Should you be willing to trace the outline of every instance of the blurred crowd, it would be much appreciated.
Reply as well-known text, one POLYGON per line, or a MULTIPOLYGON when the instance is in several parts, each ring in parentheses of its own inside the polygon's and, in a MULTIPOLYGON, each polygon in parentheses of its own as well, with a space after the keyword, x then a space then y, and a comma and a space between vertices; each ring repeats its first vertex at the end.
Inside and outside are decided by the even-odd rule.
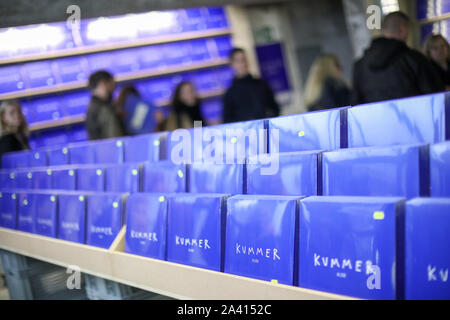
MULTIPOLYGON (((381 36, 373 40, 361 59, 354 63, 352 84, 345 80, 340 60, 334 54, 323 54, 316 59, 310 69, 306 83, 304 95, 308 111, 314 111, 440 92, 450 89, 450 50, 448 42, 441 34, 430 34, 424 43, 423 53, 408 47, 407 42, 410 31, 410 18, 402 12, 392 12, 384 18, 381 36)), ((195 121, 201 121, 203 126, 218 124, 208 123, 202 113, 202 102, 193 83, 188 81, 181 82, 174 89, 168 115, 148 101, 144 101, 137 89, 131 85, 122 87, 116 100, 112 99, 115 88, 114 76, 106 71, 98 71, 90 75, 88 85, 91 95, 85 123, 89 138, 93 140, 131 135, 147 132, 170 131, 179 128, 192 128, 195 121)), ((230 53, 230 65, 234 71, 234 77, 230 86, 224 95, 222 121, 226 123, 275 117, 280 114, 280 109, 270 86, 266 81, 251 74, 246 53, 242 48, 234 48, 230 53)), ((22 113, 19 101, 10 101, 2 102, 0 109, 0 154, 29 148, 27 123, 22 113)))

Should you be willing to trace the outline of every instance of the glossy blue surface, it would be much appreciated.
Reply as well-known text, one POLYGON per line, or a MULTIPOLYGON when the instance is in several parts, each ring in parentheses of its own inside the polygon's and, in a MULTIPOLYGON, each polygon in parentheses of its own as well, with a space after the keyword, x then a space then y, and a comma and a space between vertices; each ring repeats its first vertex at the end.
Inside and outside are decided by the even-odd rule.
POLYGON ((191 193, 224 193, 233 195, 238 194, 244 194, 244 164, 219 164, 195 163, 189 166, 189 184, 188 191, 191 193))
POLYGON ((105 191, 114 192, 139 192, 140 188, 140 178, 139 180, 141 170, 140 165, 136 164, 122 164, 120 165, 115 165, 106 167, 105 170, 106 177, 105 182, 105 191))
POLYGON ((68 148, 69 148, 70 162, 72 164, 91 164, 95 163, 95 149, 94 144, 90 143, 78 143, 80 144, 69 145, 68 148))
POLYGON ((35 233, 35 212, 33 208, 34 195, 26 193, 19 193, 15 195, 18 196, 17 225, 17 230, 31 233, 35 233))
POLYGON ((66 190, 75 190, 77 189, 76 180, 76 175, 77 171, 76 169, 72 169, 66 168, 68 169, 56 169, 52 170, 52 187, 53 189, 66 190))
POLYGON ((426 181, 421 181, 421 171, 426 169, 420 165, 420 161, 425 159, 425 154, 421 152, 421 147, 417 146, 394 146, 390 147, 346 149, 330 152, 323 153, 322 163, 323 167, 323 195, 338 196, 398 196, 410 198, 416 197, 421 194, 421 182, 426 184, 426 181))
POLYGON ((436 300, 443 299, 447 300, 450 299, 450 284, 448 280, 448 272, 450 265, 450 255, 448 249, 448 245, 450 241, 450 198, 439 198, 434 199, 426 198, 417 198, 407 202, 406 206, 405 221, 405 298, 414 300, 419 299, 436 300))
POLYGON ((35 216, 35 233, 41 235, 51 237, 57 237, 57 228, 58 230, 57 221, 57 203, 58 197, 54 194, 43 194, 37 193, 33 195, 32 204, 35 216))
POLYGON ((38 98, 34 99, 32 102, 35 119, 37 121, 44 121, 55 120, 61 118, 64 114, 63 108, 61 105, 61 101, 60 96, 48 96, 50 97, 38 98))
POLYGON ((31 178, 31 187, 34 189, 51 189, 52 187, 52 177, 53 173, 51 169, 46 169, 48 170, 39 170, 31 171, 27 174, 29 174, 31 178))
POLYGON ((291 285, 296 284, 296 241, 298 210, 298 197, 238 195, 227 200, 226 238, 225 261, 225 272, 238 275, 269 281, 275 280, 279 283, 291 285))
POLYGON ((144 135, 140 135, 124 140, 124 162, 143 162, 148 161, 155 162, 159 160, 160 148, 160 138, 161 134, 148 134, 144 135))
POLYGON ((349 197, 310 197, 301 201, 300 208, 299 251, 299 287, 341 294, 366 299, 396 299, 396 281, 401 275, 396 273, 396 219, 403 214, 403 198, 349 197), (376 265, 379 269, 379 273, 375 268, 370 265, 376 265))
POLYGON ((422 143, 437 143, 445 140, 446 133, 445 122, 445 111, 450 112, 448 109, 450 104, 448 101, 450 96, 448 93, 440 93, 431 95, 402 99, 369 104, 355 107, 348 110, 348 147, 384 146, 391 145, 422 143))
POLYGON ((143 168, 142 183, 143 187, 142 192, 161 192, 165 193, 176 192, 186 192, 186 165, 183 164, 177 165, 169 161, 158 161, 160 162, 149 163, 145 163, 143 168))
POLYGON ((17 197, 18 197, 15 193, 9 192, 0 192, 0 227, 8 228, 12 229, 16 229, 17 223, 17 197))
POLYGON ((69 152, 67 147, 59 147, 55 148, 49 148, 47 149, 48 163, 49 166, 61 165, 65 165, 69 164, 70 159, 69 158, 69 152))
POLYGON ((126 221, 125 252, 162 260, 166 260, 167 213, 168 205, 167 197, 161 194, 153 194, 137 193, 129 196, 127 200, 126 213, 126 221))
POLYGON ((431 197, 450 197, 450 142, 440 143, 442 144, 430 145, 430 181, 431 197))
POLYGON ((30 152, 31 151, 21 151, 19 152, 15 152, 4 154, 2 156, 2 168, 24 168, 29 166, 30 152))
POLYGON ((86 244, 104 248, 109 248, 123 225, 123 212, 124 200, 122 194, 102 193, 103 194, 88 195, 87 205, 86 244))
POLYGON ((248 159, 246 167, 247 173, 247 194, 297 196, 302 195, 306 196, 317 195, 321 189, 318 185, 318 173, 321 173, 321 167, 318 166, 321 155, 321 151, 312 151, 310 152, 299 152, 262 155, 248 159))
POLYGON ((169 261, 217 271, 223 271, 223 267, 222 252, 224 244, 223 237, 225 225, 225 216, 224 207, 225 195, 204 195, 200 194, 194 195, 184 194, 180 194, 175 197, 169 199, 168 224, 167 260, 169 261))
POLYGON ((267 132, 265 129, 264 120, 250 121, 212 126, 203 128, 203 160, 212 163, 235 163, 235 161, 240 161, 247 157, 267 152, 267 132))
POLYGON ((22 65, 22 74, 24 74, 25 82, 27 88, 34 88, 51 86, 57 83, 53 73, 50 61, 40 61, 34 62, 26 63, 22 65))
POLYGON ((48 164, 46 151, 31 151, 29 155, 30 157, 29 162, 29 166, 32 167, 41 167, 49 165, 48 164))
POLYGON ((163 151, 162 159, 167 160, 171 160, 175 162, 179 162, 181 161, 186 163, 201 162, 203 155, 203 140, 202 142, 203 133, 202 129, 192 128, 190 129, 179 129, 168 133, 167 137, 164 143, 165 147, 163 151))
POLYGON ((11 186, 12 188, 23 189, 32 189, 32 180, 28 175, 29 172, 24 170, 17 170, 19 171, 14 171, 12 176, 13 178, 11 181, 11 186))
POLYGON ((76 190, 92 191, 105 191, 105 171, 103 167, 99 167, 89 166, 90 167, 81 168, 81 167, 76 170, 76 181, 77 185, 76 190))
POLYGON ((122 163, 124 158, 124 152, 123 139, 110 139, 106 140, 99 141, 94 143, 95 155, 96 163, 122 163))
POLYGON ((59 216, 58 223, 58 238, 64 240, 81 243, 86 243, 86 196, 79 194, 60 194, 58 197, 58 212, 59 216))
POLYGON ((341 124, 345 130, 345 119, 341 122, 341 113, 345 113, 345 109, 334 109, 332 110, 315 112, 297 115, 292 115, 269 119, 269 152, 273 153, 282 152, 308 151, 315 150, 334 150, 340 148, 341 130, 341 124), (278 136, 277 138, 276 130, 278 130, 278 136))

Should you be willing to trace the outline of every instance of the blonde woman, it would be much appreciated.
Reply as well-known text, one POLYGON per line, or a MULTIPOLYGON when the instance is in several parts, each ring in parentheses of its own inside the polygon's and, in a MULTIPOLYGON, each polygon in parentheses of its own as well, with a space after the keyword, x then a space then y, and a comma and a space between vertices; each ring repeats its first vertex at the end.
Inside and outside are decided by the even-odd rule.
POLYGON ((438 34, 430 34, 426 39, 424 45, 424 53, 432 62, 435 68, 439 74, 446 87, 446 91, 450 89, 450 47, 448 42, 442 35, 438 34))
POLYGON ((306 84, 305 95, 305 101, 309 111, 328 109, 350 105, 351 95, 350 87, 343 77, 341 65, 338 58, 334 55, 328 54, 324 54, 315 60, 310 70, 306 84))
POLYGON ((19 150, 29 149, 28 138, 28 128, 27 123, 23 115, 19 101, 13 100, 9 100, 1 103, 0 108, 0 156, 6 152, 21 151, 19 150))

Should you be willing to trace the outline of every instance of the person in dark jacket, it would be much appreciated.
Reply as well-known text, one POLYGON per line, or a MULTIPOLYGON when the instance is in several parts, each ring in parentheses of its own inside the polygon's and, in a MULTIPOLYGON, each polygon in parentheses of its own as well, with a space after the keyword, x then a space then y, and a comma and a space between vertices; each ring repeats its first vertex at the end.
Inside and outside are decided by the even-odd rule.
POLYGON ((119 112, 113 105, 112 100, 112 96, 115 86, 114 78, 109 72, 101 70, 94 73, 89 77, 89 88, 91 91, 92 95, 87 112, 86 121, 86 126, 90 140, 94 140, 124 136, 126 134, 123 120, 119 112))
POLYGON ((162 125, 164 131, 170 131, 181 128, 190 128, 194 127, 194 121, 202 121, 202 126, 206 126, 207 124, 201 112, 201 102, 196 92, 194 84, 188 81, 182 81, 175 88, 171 105, 171 111, 168 118, 164 122, 162 125))
POLYGON ((409 17, 405 14, 401 12, 394 12, 387 15, 383 21, 382 34, 383 36, 374 40, 361 59, 355 63, 353 80, 355 96, 354 97, 354 104, 367 103, 433 93, 445 90, 444 86, 428 59, 424 55, 417 51, 409 48, 406 43, 409 33, 409 17))
POLYGON ((279 106, 275 100, 273 92, 268 83, 262 79, 253 77, 249 72, 249 68, 245 52, 242 48, 234 48, 230 54, 230 63, 235 72, 235 76, 230 88, 226 92, 224 97, 223 118, 223 123, 260 119, 268 117, 275 117, 279 115, 279 106))
POLYGON ((308 77, 305 90, 305 101, 309 111, 314 111, 327 109, 346 106, 349 106, 351 102, 351 91, 349 86, 343 76, 342 72, 342 68, 338 58, 334 55, 330 54, 324 54, 317 58, 311 67, 308 77))
POLYGON ((28 128, 27 123, 21 109, 19 102, 15 100, 9 100, 3 102, 0 107, 0 135, 1 133, 0 142, 0 163, 1 161, 1 157, 4 153, 24 150, 29 149, 28 136, 28 128))
POLYGON ((430 34, 427 38, 424 44, 424 54, 430 59, 445 85, 446 90, 450 90, 450 46, 448 42, 442 35, 438 34, 430 34))

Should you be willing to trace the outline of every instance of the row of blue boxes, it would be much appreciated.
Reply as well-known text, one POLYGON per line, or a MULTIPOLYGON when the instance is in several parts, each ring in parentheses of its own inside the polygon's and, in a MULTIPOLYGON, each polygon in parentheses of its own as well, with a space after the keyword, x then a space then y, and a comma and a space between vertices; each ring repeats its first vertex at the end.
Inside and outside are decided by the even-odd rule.
MULTIPOLYGON (((175 163, 169 160, 139 163, 52 166, 39 168, 5 169, 0 171, 0 186, 21 189, 51 189, 120 192, 178 192, 244 194, 299 195, 358 196, 400 196, 408 199, 421 196, 450 197, 450 141, 439 144, 431 145, 413 145, 344 149, 328 152, 319 151, 284 153, 249 157, 244 163, 224 164, 201 162, 191 164, 175 163)), ((104 155, 100 148, 97 154, 104 155)), ((62 153, 54 158, 66 156, 62 153)))
POLYGON ((67 83, 86 81, 91 73, 98 70, 107 70, 116 76, 132 74, 141 71, 157 71, 172 67, 180 67, 184 65, 191 65, 197 63, 204 63, 227 57, 231 48, 231 39, 228 35, 214 38, 192 40, 151 46, 139 48, 126 49, 109 52, 91 54, 84 56, 61 58, 50 61, 31 62, 20 65, 13 65, 0 68, 0 93, 9 93, 29 89, 52 87, 67 83))
POLYGON ((356 197, 314 197, 258 196, 240 195, 232 197, 219 194, 152 194, 138 193, 129 195, 113 193, 66 193, 58 191, 38 192, 1 192, 2 226, 19 230, 105 248, 109 248, 124 223, 126 227, 125 252, 187 265, 306 288, 371 299, 448 299, 450 291, 447 283, 449 261, 446 247, 449 241, 449 220, 450 199, 429 199, 417 198, 407 202, 402 198, 356 197))
MULTIPOLYGON (((182 73, 169 76, 161 77, 138 81, 133 83, 140 93, 143 99, 151 103, 155 103, 159 101, 169 101, 172 97, 176 85, 182 81, 191 81, 196 87, 198 94, 205 94, 224 90, 230 85, 233 75, 232 70, 228 67, 219 67, 199 71, 182 73)), ((83 90, 49 97, 44 97, 22 100, 21 103, 23 112, 28 124, 58 119, 71 116, 84 115, 87 110, 91 95, 88 91, 83 90)), ((115 95, 118 96, 121 86, 115 90, 115 95)))
POLYGON ((102 48, 102 44, 132 44, 133 42, 173 35, 182 35, 187 33, 207 31, 228 28, 228 23, 224 7, 203 7, 164 11, 156 11, 123 16, 105 17, 81 20, 79 32, 77 27, 69 17, 68 21, 3 29, 0 29, 0 38, 4 40, 16 40, 7 42, 9 45, 0 47, 0 60, 15 57, 22 57, 26 59, 28 55, 39 54, 58 54, 58 52, 70 53, 70 49, 95 48, 102 48), (44 38, 48 35, 52 35, 51 39, 44 38))

